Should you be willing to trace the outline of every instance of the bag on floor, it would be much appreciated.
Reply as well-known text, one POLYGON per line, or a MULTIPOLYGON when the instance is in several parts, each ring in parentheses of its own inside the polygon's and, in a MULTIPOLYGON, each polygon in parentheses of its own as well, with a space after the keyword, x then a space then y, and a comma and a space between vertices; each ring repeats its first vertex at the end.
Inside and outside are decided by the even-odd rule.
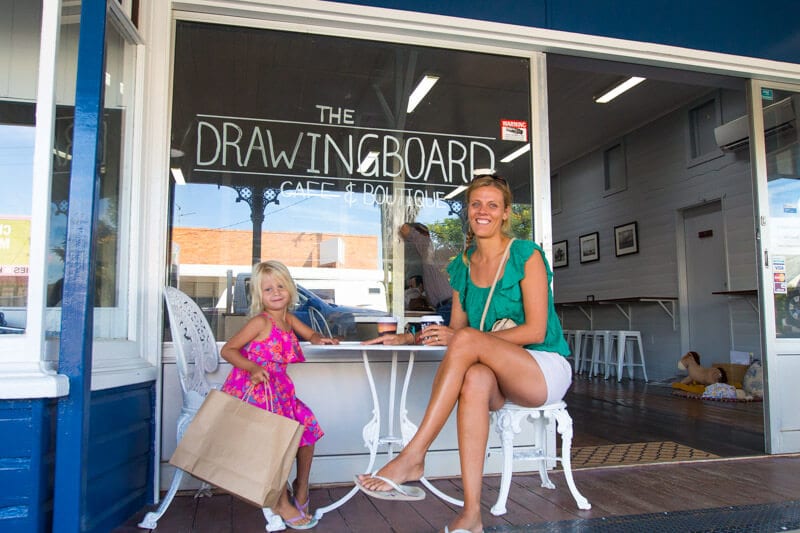
POLYGON ((304 428, 296 421, 273 413, 217 390, 212 390, 187 428, 170 460, 171 464, 258 507, 274 507, 286 485, 304 428))

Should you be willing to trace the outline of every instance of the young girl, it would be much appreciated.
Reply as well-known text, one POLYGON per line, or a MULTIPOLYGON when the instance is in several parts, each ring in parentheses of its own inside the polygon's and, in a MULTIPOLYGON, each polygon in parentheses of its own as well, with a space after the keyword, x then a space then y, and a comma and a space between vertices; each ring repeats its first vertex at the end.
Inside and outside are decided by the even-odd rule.
POLYGON ((293 529, 309 529, 315 527, 318 521, 309 514, 309 477, 315 442, 322 437, 323 433, 312 411, 296 397, 294 384, 286 372, 287 364, 306 361, 296 335, 315 344, 338 344, 338 340, 322 337, 288 311, 298 302, 298 290, 286 266, 277 261, 267 261, 255 265, 250 287, 251 296, 250 321, 224 345, 221 351, 222 357, 234 366, 223 385, 222 391, 243 399, 252 386, 267 383, 272 393, 267 393, 266 386, 255 386, 247 401, 264 409, 271 400, 271 412, 296 420, 306 427, 298 448, 296 478, 292 485, 294 499, 290 500, 288 490, 282 494, 274 511, 282 517, 287 526, 293 529))

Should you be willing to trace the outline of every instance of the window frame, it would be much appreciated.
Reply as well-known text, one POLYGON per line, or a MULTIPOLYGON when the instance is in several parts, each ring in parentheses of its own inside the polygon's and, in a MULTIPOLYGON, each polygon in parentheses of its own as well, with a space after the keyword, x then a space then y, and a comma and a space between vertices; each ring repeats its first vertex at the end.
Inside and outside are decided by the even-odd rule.
POLYGON ((627 190, 628 185, 627 178, 627 162, 625 140, 620 139, 607 145, 602 149, 603 165, 603 197, 607 197, 627 190), (621 160, 621 184, 614 184, 609 173, 609 167, 610 161, 608 156, 611 151, 617 148, 618 147, 621 160))
POLYGON ((687 108, 686 115, 686 167, 691 168, 726 155, 719 146, 712 150, 703 154, 694 155, 694 151, 696 135, 695 121, 693 119, 693 112, 706 105, 711 102, 715 113, 714 128, 722 125, 722 112, 721 91, 717 90, 709 94, 692 102, 687 108))

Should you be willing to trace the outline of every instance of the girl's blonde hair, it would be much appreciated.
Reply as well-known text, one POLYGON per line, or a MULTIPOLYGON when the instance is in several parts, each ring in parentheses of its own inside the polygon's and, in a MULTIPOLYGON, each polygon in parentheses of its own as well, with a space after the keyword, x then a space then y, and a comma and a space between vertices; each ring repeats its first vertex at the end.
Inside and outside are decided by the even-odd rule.
MULTIPOLYGON (((467 206, 469 205, 471 194, 476 190, 482 187, 493 187, 501 191, 503 197, 504 209, 512 205, 512 194, 509 186, 505 179, 499 176, 489 174, 477 176, 472 182, 466 190, 465 195, 467 206)), ((468 220, 464 251, 462 253, 462 260, 464 264, 468 264, 467 251, 473 246, 474 234, 468 220)), ((501 230, 504 235, 508 237, 512 237, 511 218, 510 216, 503 221, 501 226, 501 230)))
POLYGON ((288 269, 282 262, 271 260, 254 265, 250 286, 251 303, 250 308, 250 315, 255 316, 264 311, 262 297, 261 284, 264 276, 271 276, 284 286, 289 292, 290 296, 289 309, 293 308, 297 305, 299 298, 297 287, 288 269))

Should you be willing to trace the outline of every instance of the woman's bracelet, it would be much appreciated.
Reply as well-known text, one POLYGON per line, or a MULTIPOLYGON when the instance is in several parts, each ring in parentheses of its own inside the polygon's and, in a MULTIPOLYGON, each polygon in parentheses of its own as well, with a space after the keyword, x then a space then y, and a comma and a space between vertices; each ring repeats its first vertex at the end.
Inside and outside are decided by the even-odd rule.
POLYGON ((416 335, 412 332, 408 332, 412 335, 412 339, 410 344, 414 345, 417 344, 416 339, 416 335))

